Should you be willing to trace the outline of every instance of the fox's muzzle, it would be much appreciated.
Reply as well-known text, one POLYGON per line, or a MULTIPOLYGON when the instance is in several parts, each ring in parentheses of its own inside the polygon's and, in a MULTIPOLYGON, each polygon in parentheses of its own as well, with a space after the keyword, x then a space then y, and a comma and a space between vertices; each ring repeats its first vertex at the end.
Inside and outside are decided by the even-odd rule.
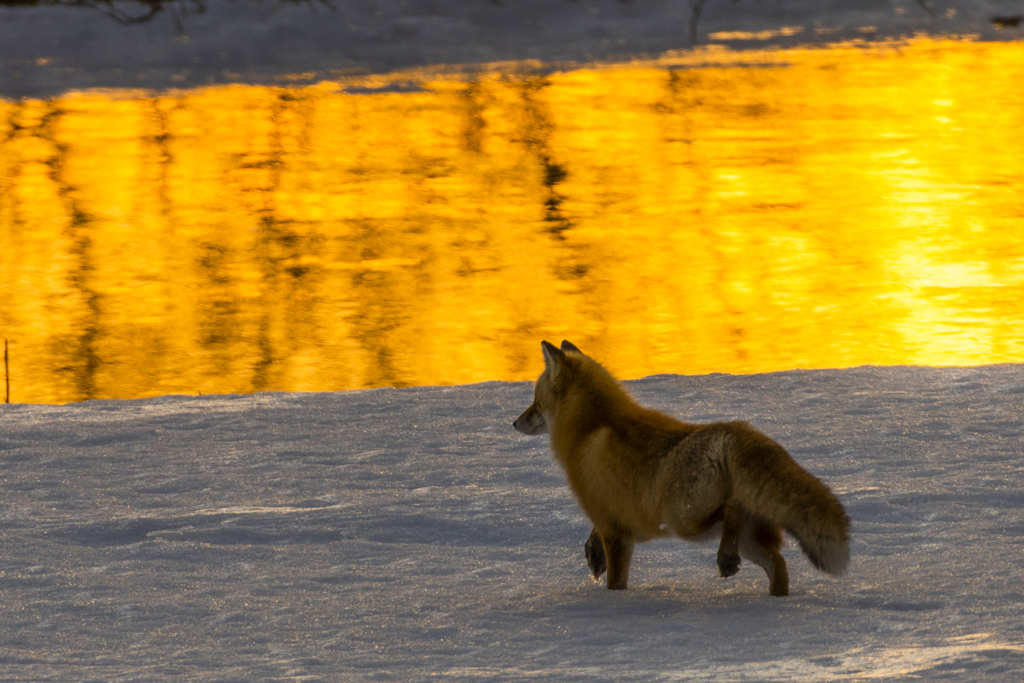
POLYGON ((511 424, 518 431, 525 434, 532 435, 546 433, 548 430, 546 421, 543 414, 538 408, 535 401, 529 408, 511 424))

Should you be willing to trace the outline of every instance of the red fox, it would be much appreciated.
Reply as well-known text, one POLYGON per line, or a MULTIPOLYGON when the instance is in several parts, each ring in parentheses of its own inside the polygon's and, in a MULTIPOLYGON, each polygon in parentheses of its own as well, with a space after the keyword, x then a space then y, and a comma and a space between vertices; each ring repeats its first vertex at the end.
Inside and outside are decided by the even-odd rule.
POLYGON ((596 578, 607 568, 607 589, 626 589, 634 544, 673 534, 687 540, 702 540, 722 534, 716 562, 722 578, 737 574, 742 556, 763 568, 769 579, 771 596, 789 595, 789 578, 786 563, 779 551, 783 529, 792 534, 815 567, 836 576, 845 573, 849 559, 849 518, 830 488, 800 467, 781 445, 742 421, 692 425, 638 405, 601 365, 564 340, 560 349, 545 341, 542 345, 545 369, 535 384, 535 401, 512 425, 524 434, 549 433, 554 456, 566 472, 569 486, 594 527, 587 545, 586 558, 596 578))

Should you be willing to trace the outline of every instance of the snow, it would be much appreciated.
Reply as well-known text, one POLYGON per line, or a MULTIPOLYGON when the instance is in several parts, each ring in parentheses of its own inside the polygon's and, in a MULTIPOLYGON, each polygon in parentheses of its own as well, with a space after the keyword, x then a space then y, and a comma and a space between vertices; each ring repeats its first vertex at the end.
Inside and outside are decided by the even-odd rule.
POLYGON ((589 530, 548 450, 547 436, 520 436, 509 424, 532 399, 529 382, 309 394, 271 393, 0 407, 0 456, 3 497, 0 518, 0 679, 18 681, 494 680, 623 681, 848 680, 852 679, 1019 681, 1024 673, 1024 490, 1024 364, 968 368, 872 367, 749 375, 657 376, 625 383, 640 401, 692 422, 744 418, 784 444, 802 465, 834 488, 853 520, 852 569, 841 579, 815 572, 791 541, 784 550, 792 575, 790 598, 770 598, 764 572, 745 563, 735 578, 717 578, 714 546, 665 541, 638 546, 628 591, 611 593, 590 577, 581 549, 589 530))

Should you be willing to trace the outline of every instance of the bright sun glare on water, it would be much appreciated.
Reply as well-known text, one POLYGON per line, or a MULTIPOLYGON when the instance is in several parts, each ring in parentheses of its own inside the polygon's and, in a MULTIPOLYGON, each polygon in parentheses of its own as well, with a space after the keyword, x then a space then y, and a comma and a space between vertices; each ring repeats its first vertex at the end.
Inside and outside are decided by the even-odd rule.
POLYGON ((396 93, 329 83, 302 89, 230 85, 162 94, 73 94, 47 101, 0 102, 0 323, 10 343, 12 401, 32 402, 269 390, 303 391, 533 379, 540 368, 539 340, 569 338, 624 378, 659 373, 749 372, 874 364, 979 364, 1021 360, 1024 349, 1024 158, 1018 148, 1024 124, 1024 44, 921 41, 896 45, 751 53, 716 52, 544 75, 481 74, 476 78, 420 78, 420 89, 396 93))

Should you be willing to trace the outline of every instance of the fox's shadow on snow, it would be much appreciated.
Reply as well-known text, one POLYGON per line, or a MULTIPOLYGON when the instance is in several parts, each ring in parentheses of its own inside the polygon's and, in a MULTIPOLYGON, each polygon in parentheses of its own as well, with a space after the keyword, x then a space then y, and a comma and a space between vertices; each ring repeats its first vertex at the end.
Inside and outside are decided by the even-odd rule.
POLYGON ((645 621, 680 618, 688 621, 706 614, 714 624, 714 618, 724 613, 734 613, 747 619, 756 614, 781 614, 804 611, 814 604, 837 606, 837 595, 822 596, 815 590, 795 590, 790 596, 795 599, 783 600, 767 595, 763 581, 755 580, 753 572, 746 580, 736 577, 726 580, 714 576, 713 571, 707 576, 680 576, 675 579, 662 577, 650 582, 639 582, 626 591, 609 591, 589 577, 582 578, 569 587, 540 588, 527 596, 519 595, 505 604, 502 611, 524 612, 540 618, 583 619, 592 624, 612 624, 624 618, 645 621))

